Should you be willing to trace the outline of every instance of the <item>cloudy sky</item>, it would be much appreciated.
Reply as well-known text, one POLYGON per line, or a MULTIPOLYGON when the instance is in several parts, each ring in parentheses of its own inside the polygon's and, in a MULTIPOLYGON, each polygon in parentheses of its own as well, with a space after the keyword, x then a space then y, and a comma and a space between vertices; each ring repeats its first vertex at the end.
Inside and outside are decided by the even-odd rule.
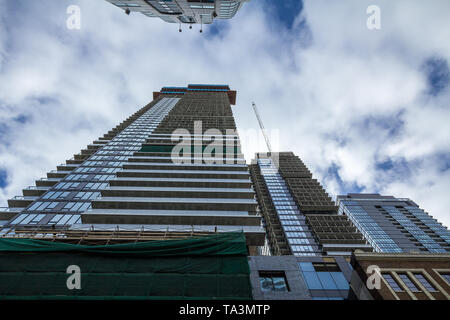
POLYGON ((125 15, 123 11, 102 0, 0 0, 0 206, 5 206, 7 200, 41 177, 151 100, 153 91, 167 85, 184 86, 190 83, 211 83, 228 84, 238 92, 237 105, 233 107, 247 161, 258 151, 265 151, 264 142, 260 135, 257 144, 252 136, 258 128, 250 103, 255 101, 276 148, 282 151, 295 151, 333 197, 350 192, 373 192, 410 198, 446 225, 450 227, 450 76, 449 72, 450 50, 450 2, 446 0, 412 0, 378 1, 352 0, 334 1, 252 0, 231 20, 204 27, 204 33, 198 33, 198 27, 178 33, 178 26, 137 14, 125 15), (74 4, 81 8, 81 30, 71 30, 66 27, 67 7, 74 4), (381 8, 381 30, 368 30, 366 9, 373 3, 381 8))

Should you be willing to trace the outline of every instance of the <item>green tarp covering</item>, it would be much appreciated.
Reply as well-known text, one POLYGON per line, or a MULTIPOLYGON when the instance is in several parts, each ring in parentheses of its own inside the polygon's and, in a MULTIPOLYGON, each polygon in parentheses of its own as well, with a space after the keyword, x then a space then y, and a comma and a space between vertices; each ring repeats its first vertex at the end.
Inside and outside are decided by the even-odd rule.
POLYGON ((27 239, 0 239, 0 299, 157 299, 251 299, 251 291, 245 237, 243 233, 227 233, 209 236, 179 240, 156 241, 100 246, 87 246, 27 239), (67 289, 66 281, 73 274, 65 272, 70 265, 79 266, 81 273, 81 289, 67 289))

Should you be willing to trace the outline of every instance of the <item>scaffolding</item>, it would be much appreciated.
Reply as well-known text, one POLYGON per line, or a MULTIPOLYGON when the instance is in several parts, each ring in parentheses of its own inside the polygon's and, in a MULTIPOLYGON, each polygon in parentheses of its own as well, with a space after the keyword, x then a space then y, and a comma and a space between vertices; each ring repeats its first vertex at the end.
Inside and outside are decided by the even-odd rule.
POLYGON ((4 232, 0 236, 0 238, 20 238, 41 240, 54 241, 76 244, 87 245, 102 245, 137 242, 160 240, 176 240, 201 237, 211 235, 211 232, 191 230, 181 231, 170 231, 167 229, 164 231, 150 231, 143 228, 139 230, 125 230, 117 228, 113 230, 102 230, 91 228, 87 230, 74 230, 70 229, 64 230, 58 230, 48 228, 44 229, 19 229, 1 230, 4 232))

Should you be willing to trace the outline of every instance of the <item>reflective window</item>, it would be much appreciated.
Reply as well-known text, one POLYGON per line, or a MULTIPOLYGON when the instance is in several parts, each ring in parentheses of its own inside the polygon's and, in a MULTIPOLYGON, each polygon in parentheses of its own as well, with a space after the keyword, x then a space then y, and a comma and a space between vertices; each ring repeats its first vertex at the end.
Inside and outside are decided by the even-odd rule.
POLYGON ((398 274, 398 275, 405 285, 413 292, 420 292, 420 291, 416 286, 411 280, 407 274, 398 274))
POLYGON ((261 290, 264 292, 285 292, 289 291, 286 279, 284 273, 285 272, 260 272, 259 276, 260 280, 261 290))
POLYGON ((349 288, 349 284, 346 279, 342 272, 330 272, 331 276, 333 279, 337 287, 337 289, 342 290, 348 290, 349 288))
POLYGON ((427 280, 423 274, 419 273, 415 273, 414 275, 417 280, 424 286, 427 291, 432 292, 437 292, 436 288, 427 280))
POLYGON ((440 275, 446 280, 449 285, 450 285, 450 273, 444 273, 440 275))
POLYGON ((304 277, 306 283, 309 289, 336 290, 348 290, 349 286, 348 282, 343 274, 340 270, 337 264, 333 263, 322 263, 300 262, 299 265, 301 271, 304 277))
POLYGON ((330 273, 328 272, 317 272, 318 277, 322 284, 324 290, 325 289, 332 290, 336 290, 337 288, 337 287, 332 278, 330 273))
POLYGON ((323 289, 321 282, 316 272, 303 272, 303 275, 308 288, 311 289, 323 289))
POLYGON ((389 274, 382 274, 383 277, 392 289, 396 292, 400 292, 404 291, 402 289, 394 278, 389 274))
POLYGON ((303 262, 299 263, 301 270, 305 272, 310 272, 310 271, 314 272, 315 270, 313 264, 310 262, 303 262))

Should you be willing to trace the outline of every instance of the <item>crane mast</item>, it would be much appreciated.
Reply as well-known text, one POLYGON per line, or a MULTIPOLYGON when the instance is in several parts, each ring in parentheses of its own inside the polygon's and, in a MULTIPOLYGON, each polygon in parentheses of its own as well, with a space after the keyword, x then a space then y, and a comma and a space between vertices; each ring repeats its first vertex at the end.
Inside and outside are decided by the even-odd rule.
POLYGON ((273 152, 272 151, 271 147, 270 142, 265 129, 258 111, 256 106, 255 102, 252 102, 252 106, 258 121, 260 127, 264 137, 267 147, 269 153, 273 152))

